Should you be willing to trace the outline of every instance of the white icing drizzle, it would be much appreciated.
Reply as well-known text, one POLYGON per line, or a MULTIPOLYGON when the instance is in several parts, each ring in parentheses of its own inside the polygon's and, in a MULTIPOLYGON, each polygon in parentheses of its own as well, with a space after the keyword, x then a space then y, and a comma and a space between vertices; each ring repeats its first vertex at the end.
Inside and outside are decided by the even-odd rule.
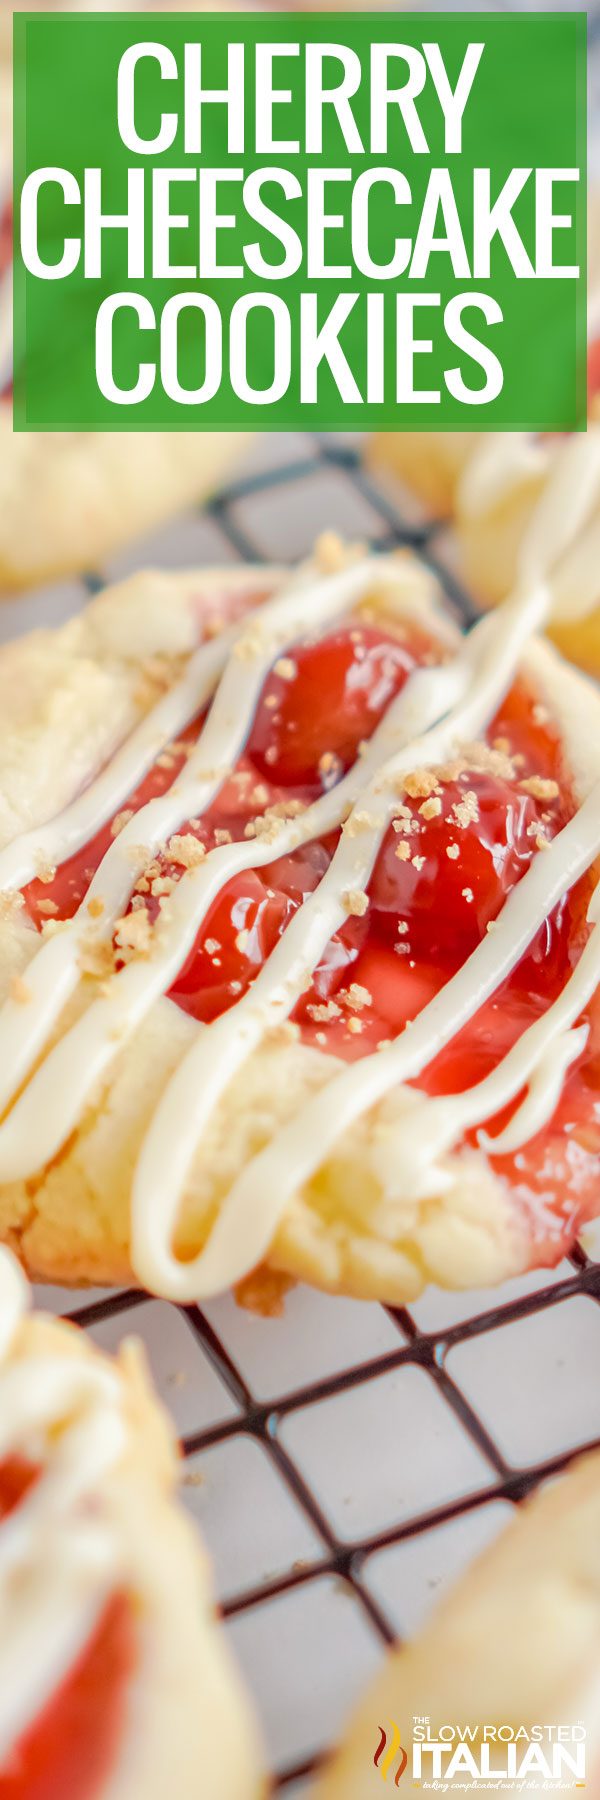
MULTIPOLYGON (((277 653, 302 635, 308 625, 324 625, 358 602, 374 585, 373 563, 368 560, 306 587, 304 578, 292 580, 281 594, 261 608, 240 631, 218 687, 210 714, 184 770, 164 795, 141 808, 118 835, 104 857, 73 920, 44 942, 28 966, 27 985, 31 997, 27 1007, 9 997, 0 1010, 0 1108, 5 1109, 35 1063, 80 979, 81 960, 87 941, 109 942, 143 867, 187 819, 201 816, 215 798, 246 741, 263 683, 277 653), (102 915, 95 921, 88 910, 97 902, 102 915)), ((154 998, 170 985, 222 880, 210 891, 216 867, 210 858, 210 870, 197 869, 184 875, 157 928, 151 965, 131 966, 112 980, 110 994, 91 1009, 100 1034, 104 1023, 103 1056, 96 1036, 96 1060, 88 1065, 93 1082, 116 1054, 115 1031, 122 1037, 135 1028, 154 998)), ((18 842, 0 857, 0 881, 22 879, 18 842)), ((78 1028, 82 1051, 93 1056, 91 1016, 87 1015, 64 1044, 73 1041, 78 1028)), ((382 562, 377 569, 377 585, 394 585, 399 578, 393 564, 382 562)), ((27 867, 35 866, 40 850, 40 833, 28 833, 27 867)), ((255 866, 254 852, 228 869, 226 857, 216 866, 225 881, 236 867, 255 866)), ((87 803, 97 816, 97 801, 89 789, 82 797, 77 829, 81 834, 87 803)), ((71 1117, 77 1118, 77 1109, 92 1082, 85 1083, 76 1102, 75 1081, 71 1093, 71 1117)), ((0 1129, 0 1169, 5 1170, 1 1147, 14 1132, 13 1122, 0 1129)), ((58 1058, 67 1053, 60 1046, 48 1063, 59 1080, 58 1058)), ((110 818, 108 781, 102 795, 110 818)), ((57 838, 63 826, 55 824, 57 838)))
POLYGON ((191 658, 184 676, 163 697, 132 733, 95 780, 54 819, 23 834, 0 851, 0 891, 8 892, 22 887, 35 878, 41 865, 57 867, 87 845, 146 775, 165 746, 187 726, 210 698, 239 632, 229 629, 209 643, 202 644, 191 658))
MULTIPOLYGON (((219 846, 199 865, 183 874, 154 928, 151 957, 133 961, 110 980, 105 995, 95 1001, 48 1055, 0 1128, 0 1179, 7 1181, 32 1174, 56 1154, 76 1124, 87 1099, 127 1039, 142 1022, 155 1000, 170 987, 192 946, 203 918, 225 881, 242 868, 273 860, 283 849, 314 837, 327 813, 337 823, 344 814, 338 809, 348 796, 339 786, 291 826, 282 829, 260 855, 254 845, 219 846)), ((472 674, 471 691, 452 711, 447 722, 409 745, 380 768, 373 784, 375 790, 421 760, 441 760, 457 737, 476 736, 508 684, 516 654, 546 611, 547 591, 540 586, 524 601, 518 598, 500 615, 480 621, 449 668, 423 672, 418 688, 425 726, 439 696, 442 712, 472 674)), ((27 968, 27 985, 37 1004, 8 1000, 0 1014, 0 1095, 5 1106, 39 1054, 63 1003, 78 982, 77 949, 82 916, 90 928, 86 901, 72 924, 46 943, 27 968)), ((102 925, 105 933, 107 916, 113 924, 136 879, 130 862, 115 857, 124 839, 131 836, 145 814, 158 808, 159 823, 152 831, 153 846, 160 842, 167 796, 139 812, 109 850, 87 893, 107 893, 107 875, 115 863, 123 885, 104 911, 102 925)), ((244 710, 237 665, 229 684, 225 675, 196 753, 202 767, 202 746, 216 712, 235 722, 236 750, 243 746, 251 724, 259 681, 249 681, 244 710)), ((345 887, 359 884, 349 878, 358 853, 342 850, 318 891, 317 910, 325 892, 337 890, 336 924, 345 887)), ((391 790, 378 801, 376 791, 370 801, 381 812, 367 848, 368 872, 398 797, 391 790)), ((211 737, 211 751, 222 773, 208 790, 212 799, 225 767, 219 716, 211 737)), ((236 1011, 232 1009, 222 1027, 229 1059, 235 1058, 236 1011)), ((354 569, 357 596, 373 583, 373 571, 368 563, 369 576, 354 569)), ((194 805, 187 801, 182 818, 193 816, 200 804, 198 783, 194 784, 194 805)), ((303 905, 300 931, 307 932, 312 910, 303 905)), ((288 928, 281 956, 294 954, 288 928)), ((419 712, 409 689, 407 698, 412 721, 419 712)), ((261 684, 265 673, 265 658, 260 656, 261 684)), ((396 716, 403 721, 403 695, 396 716)), ((342 578, 334 578, 338 594, 342 578)), ((241 658, 242 677, 248 666, 241 658)))
MULTIPOLYGON (((460 970, 388 1047, 346 1067, 305 1103, 274 1139, 248 1164, 228 1193, 204 1249, 195 1262, 195 1292, 201 1297, 222 1283, 224 1266, 233 1283, 265 1255, 292 1194, 309 1183, 340 1137, 397 1085, 416 1080, 432 1060, 470 1020, 516 966, 542 923, 563 895, 590 866, 600 850, 600 784, 545 852, 538 854, 508 898, 493 931, 486 935, 460 970)), ((402 1174, 393 1148, 398 1195, 403 1191, 402 1174)))
POLYGON ((100 1362, 21 1349, 17 1335, 28 1301, 27 1284, 10 1252, 4 1249, 0 1253, 0 1461, 20 1455, 42 1470, 33 1486, 0 1527, 0 1609, 3 1617, 0 1649, 0 1764, 45 1706, 90 1639, 119 1577, 119 1551, 113 1528, 96 1504, 92 1513, 87 1504, 92 1493, 96 1502, 101 1483, 124 1449, 125 1433, 119 1376, 100 1362))
MULTIPOLYGON (((292 1192, 311 1179, 339 1137, 396 1085, 413 1081, 518 963, 540 923, 600 850, 598 791, 531 866, 506 904, 496 926, 463 967, 391 1046, 340 1072, 298 1112, 233 1184, 200 1255, 180 1264, 172 1248, 181 1201, 202 1133, 233 1075, 272 1026, 288 1017, 330 938, 346 917, 349 890, 365 888, 398 800, 401 773, 445 760, 460 741, 481 735, 510 683, 521 652, 548 615, 554 573, 594 507, 600 460, 575 439, 564 445, 521 547, 518 590, 499 612, 480 621, 452 661, 413 673, 346 778, 298 817, 280 821, 262 837, 217 847, 181 876, 154 926, 151 954, 126 965, 56 1043, 25 1085, 80 978, 80 955, 89 934, 108 941, 143 866, 181 824, 210 806, 246 742, 265 678, 278 652, 357 605, 370 589, 399 585, 397 565, 369 560, 322 581, 296 580, 245 622, 233 642, 217 640, 193 660, 182 683, 143 723, 107 773, 45 830, 43 852, 56 861, 73 852, 111 812, 151 762, 152 733, 158 748, 199 709, 199 684, 215 682, 222 653, 225 666, 207 722, 184 769, 167 794, 142 808, 112 843, 75 918, 45 942, 26 970, 31 1002, 8 1000, 0 1013, 0 1101, 4 1107, 24 1087, 0 1128, 0 1179, 17 1180, 43 1167, 64 1144, 118 1052, 177 977, 213 900, 234 874, 261 866, 348 821, 326 875, 293 918, 245 997, 209 1027, 198 1027, 191 1050, 168 1083, 141 1150, 133 1185, 131 1262, 140 1280, 177 1300, 196 1298, 239 1278, 265 1253, 292 1192), (102 919, 92 927, 88 902, 102 900, 102 919)), ((405 1192, 431 1180, 436 1158, 470 1126, 490 1117, 527 1085, 527 1096, 506 1129, 520 1142, 552 1114, 567 1069, 583 1042, 572 1028, 583 1006, 585 980, 596 980, 597 934, 593 921, 590 940, 562 996, 489 1077, 469 1094, 426 1103, 409 1090, 406 1105, 432 1108, 431 1157, 423 1169, 396 1164, 395 1180, 405 1192)), ((40 833, 32 832, 0 857, 0 885, 20 884, 40 854, 40 833)), ((376 1228, 392 1230, 392 1207, 376 1228)), ((501 1139, 485 1146, 499 1154, 501 1139)))
POLYGON ((211 1112, 238 1067, 272 1027, 288 1017, 330 939, 346 918, 345 896, 351 889, 365 889, 386 831, 398 805, 398 781, 404 771, 445 760, 459 740, 478 736, 505 690, 517 651, 547 603, 542 587, 531 594, 527 603, 514 602, 502 617, 480 621, 454 663, 441 673, 450 677, 457 668, 469 671, 466 691, 442 721, 404 747, 379 768, 354 807, 328 869, 319 886, 297 912, 244 998, 199 1036, 167 1086, 148 1131, 134 1177, 132 1209, 132 1245, 135 1270, 145 1283, 181 1300, 200 1290, 207 1252, 182 1265, 173 1255, 171 1244, 181 1196, 197 1146, 211 1112))
POLYGON ((550 1009, 523 1032, 517 1042, 485 1079, 463 1093, 432 1098, 410 1091, 411 1106, 418 1105, 418 1117, 412 1109, 405 1126, 399 1124, 394 1135, 394 1158, 402 1173, 402 1192, 419 1199, 443 1190, 453 1179, 438 1160, 456 1147, 465 1133, 500 1113, 525 1088, 528 1092, 503 1131, 492 1136, 481 1130, 477 1140, 490 1156, 515 1151, 549 1123, 561 1094, 565 1072, 583 1051, 588 1035, 587 1025, 572 1029, 595 992, 600 978, 600 888, 596 887, 587 914, 593 928, 574 971, 550 1009))

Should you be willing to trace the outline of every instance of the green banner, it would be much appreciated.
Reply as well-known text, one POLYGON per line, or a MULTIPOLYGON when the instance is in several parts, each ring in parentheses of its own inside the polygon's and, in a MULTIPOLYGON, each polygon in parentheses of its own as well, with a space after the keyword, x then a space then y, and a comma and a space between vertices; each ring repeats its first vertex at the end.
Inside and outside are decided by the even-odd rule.
POLYGON ((514 429, 558 431, 585 425, 585 15, 383 14, 18 15, 15 19, 15 424, 17 429, 514 429))

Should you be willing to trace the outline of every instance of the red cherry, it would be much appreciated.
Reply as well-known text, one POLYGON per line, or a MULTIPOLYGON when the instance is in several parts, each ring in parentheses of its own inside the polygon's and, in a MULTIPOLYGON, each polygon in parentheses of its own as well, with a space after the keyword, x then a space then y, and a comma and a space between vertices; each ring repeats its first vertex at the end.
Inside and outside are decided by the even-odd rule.
POLYGON ((371 626, 344 626, 323 641, 300 645, 289 659, 296 673, 289 679, 273 670, 266 683, 248 744, 248 754, 263 777, 282 786, 299 785, 319 791, 333 783, 355 760, 361 740, 370 736, 394 696, 399 692, 415 662, 415 651, 371 626))
POLYGON ((136 1631, 133 1607, 126 1596, 116 1595, 106 1606, 89 1644, 61 1683, 46 1707, 14 1748, 4 1769, 0 1769, 0 1800, 59 1800, 93 1800, 108 1782, 118 1754, 127 1718, 127 1693, 137 1658, 136 1631))
POLYGON ((534 800, 493 775, 468 773, 440 789, 441 813, 431 818, 423 818, 418 800, 409 802, 411 833, 389 830, 378 858, 371 887, 373 924, 387 939, 404 942, 414 958, 431 960, 441 956, 457 968, 474 949, 500 911, 506 897, 528 867, 536 844, 528 829, 540 821, 534 800), (476 819, 463 825, 453 812, 454 805, 478 811, 476 819), (402 855, 406 845, 410 856, 402 855))

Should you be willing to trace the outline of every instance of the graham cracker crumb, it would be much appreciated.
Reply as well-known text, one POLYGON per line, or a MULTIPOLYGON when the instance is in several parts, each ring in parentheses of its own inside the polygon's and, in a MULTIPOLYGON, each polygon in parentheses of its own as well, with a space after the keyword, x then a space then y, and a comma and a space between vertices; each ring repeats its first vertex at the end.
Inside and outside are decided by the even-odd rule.
POLYGON ((478 797, 474 790, 467 790, 460 800, 454 802, 451 810, 454 819, 460 827, 466 829, 470 824, 479 821, 479 804, 478 797))
POLYGON ((440 815, 442 811, 442 803, 440 798, 436 796, 432 797, 424 801, 419 808, 420 815, 428 821, 440 815))
POLYGON ((206 848, 192 833, 176 834, 169 840, 166 850, 167 858, 185 869, 191 869, 199 865, 206 856, 206 848))
POLYGON ((126 915, 117 922, 115 929, 115 941, 121 951, 129 952, 135 955, 145 956, 149 954, 152 944, 153 932, 149 916, 144 905, 142 909, 126 915))
POLYGON ((51 883, 54 879, 56 875, 56 866, 51 864, 41 853, 34 857, 36 873, 36 878, 46 885, 51 883))
POLYGON ((110 828, 111 834, 113 838, 119 835, 120 833, 131 820, 134 816, 134 808, 126 808, 115 815, 110 828))
POLYGON ((244 1278, 234 1289, 236 1302, 241 1307, 268 1319, 283 1316, 285 1295, 295 1284, 294 1278, 276 1270, 261 1265, 244 1278))
POLYGON ((174 889, 176 885, 175 879, 171 876, 155 876, 150 885, 150 890, 154 898, 170 894, 174 889))
POLYGON ((352 982, 347 989, 341 990, 340 997, 343 1001, 345 1005, 354 1011, 360 1011, 372 1003, 372 997, 371 993, 367 988, 356 982, 352 982))
POLYGON ((520 780, 519 785, 522 791, 543 802, 558 798, 559 793, 559 785, 554 779, 546 779, 535 775, 528 778, 520 780))
POLYGON ((282 656, 275 661, 274 672, 277 676, 286 681, 292 681, 297 673, 297 665, 291 656, 282 656))
POLYGON ((477 741, 460 745, 460 759, 448 774, 448 779, 456 778, 467 769, 477 773, 490 773, 509 781, 515 777, 515 762, 513 758, 495 749, 484 741, 477 741))
POLYGON ((343 904, 346 912, 352 916, 356 916, 360 917, 364 916, 368 908, 369 902, 368 895, 364 890, 358 889, 349 889, 343 897, 343 904))
POLYGON ((421 768, 412 773, 402 777, 402 786, 409 797, 415 799, 426 798, 439 792, 439 778, 438 773, 426 768, 421 768))

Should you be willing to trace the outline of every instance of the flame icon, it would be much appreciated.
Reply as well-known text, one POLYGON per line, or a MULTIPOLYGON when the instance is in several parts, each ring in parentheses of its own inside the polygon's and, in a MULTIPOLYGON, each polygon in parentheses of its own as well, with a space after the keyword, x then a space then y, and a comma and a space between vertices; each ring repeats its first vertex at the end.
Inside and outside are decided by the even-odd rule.
POLYGON ((397 1756, 400 1759, 393 1784, 398 1787, 407 1765, 408 1759, 407 1751, 402 1747, 400 1731, 396 1723, 391 1721, 391 1731, 388 1744, 388 1734, 384 1728, 379 1726, 380 1740, 374 1756, 374 1764, 378 1769, 384 1781, 386 1781, 388 1773, 397 1756))

